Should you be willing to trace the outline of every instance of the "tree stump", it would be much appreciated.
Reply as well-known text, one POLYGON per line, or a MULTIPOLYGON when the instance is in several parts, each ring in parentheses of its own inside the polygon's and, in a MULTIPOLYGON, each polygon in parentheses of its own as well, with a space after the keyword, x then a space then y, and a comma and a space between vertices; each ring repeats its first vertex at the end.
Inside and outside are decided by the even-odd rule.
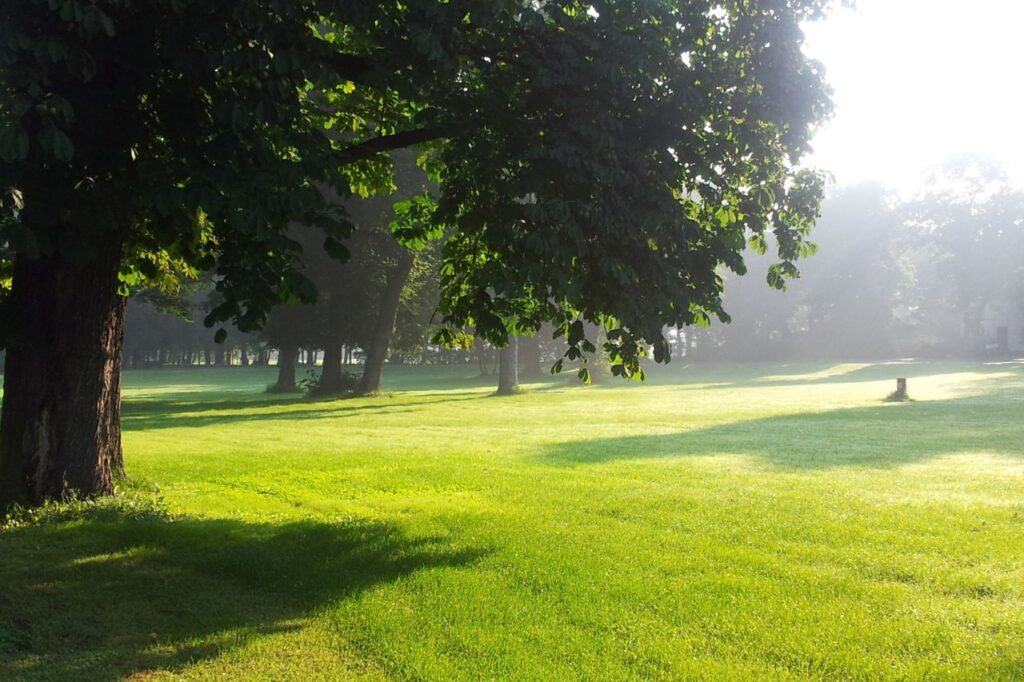
POLYGON ((908 400, 907 382, 907 378, 896 378, 896 389, 892 396, 894 400, 908 400))

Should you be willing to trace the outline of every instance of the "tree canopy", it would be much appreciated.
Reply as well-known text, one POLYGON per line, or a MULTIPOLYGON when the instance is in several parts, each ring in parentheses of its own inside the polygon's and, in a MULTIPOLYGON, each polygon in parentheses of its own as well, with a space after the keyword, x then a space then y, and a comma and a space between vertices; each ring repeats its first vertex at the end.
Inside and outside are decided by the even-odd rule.
MULTIPOLYGON (((410 245, 445 236, 441 262, 441 341, 456 343, 467 330, 501 346, 512 332, 531 332, 547 320, 566 341, 570 361, 595 350, 585 323, 600 324, 614 374, 641 376, 639 360, 652 346, 656 361, 669 359, 663 328, 727 317, 721 303, 722 267, 744 272, 743 247, 764 250, 770 232, 778 252, 767 278, 777 288, 797 272, 794 261, 813 250, 807 239, 820 203, 823 178, 800 165, 814 128, 830 111, 821 69, 801 51, 801 22, 825 11, 829 0, 481 0, 348 2, 343 0, 255 0, 239 3, 186 0, 11 0, 0 5, 0 324, 8 351, 0 445, 0 505, 14 498, 45 499, 72 489, 88 493, 111 490, 120 463, 119 378, 125 292, 135 285, 172 284, 177 276, 213 271, 219 301, 205 321, 249 332, 260 327, 276 302, 313 300, 315 286, 295 268, 301 246, 289 229, 295 223, 319 229, 325 251, 342 260, 351 229, 343 199, 384 193, 394 187, 390 151, 414 146, 437 188, 433 197, 409 204, 400 239, 410 245)), ((401 273, 408 276, 413 259, 403 255, 401 273)))
POLYGON ((821 176, 796 169, 813 129, 830 105, 819 68, 802 54, 799 22, 823 11, 823 1, 726 2, 699 0, 600 2, 446 2, 375 3, 259 1, 240 3, 20 0, 0 10, 2 239, 12 253, 88 259, 101 242, 124 242, 122 281, 131 285, 171 269, 216 268, 224 302, 210 315, 211 324, 233 318, 241 329, 256 328, 277 300, 312 297, 310 284, 290 267, 297 246, 285 227, 295 221, 325 229, 327 248, 339 256, 348 227, 343 211, 320 191, 374 193, 391 183, 386 150, 426 142, 429 166, 441 183, 435 223, 458 228, 445 253, 444 309, 452 329, 472 326, 489 340, 503 341, 509 319, 531 328, 551 319, 579 346, 578 317, 606 323, 620 359, 631 365, 643 343, 660 343, 662 327, 721 316, 719 265, 743 271, 742 246, 770 229, 778 237, 780 264, 771 272, 774 285, 793 274, 819 201, 821 176))

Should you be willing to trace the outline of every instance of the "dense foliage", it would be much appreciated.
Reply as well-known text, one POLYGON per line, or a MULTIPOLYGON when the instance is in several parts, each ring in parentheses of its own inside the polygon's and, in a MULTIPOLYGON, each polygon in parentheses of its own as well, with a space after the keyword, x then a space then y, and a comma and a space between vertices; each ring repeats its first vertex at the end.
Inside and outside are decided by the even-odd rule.
POLYGON ((327 249, 339 257, 350 226, 331 194, 376 193, 391 184, 387 149, 430 142, 427 164, 441 183, 435 222, 457 229, 445 250, 444 310, 450 331, 471 327, 491 341, 502 342, 510 325, 531 329, 550 319, 567 334, 572 354, 585 347, 579 318, 605 323, 618 368, 628 375, 647 342, 662 359, 661 328, 725 315, 720 303, 719 265, 743 272, 742 249, 751 234, 759 247, 766 230, 776 234, 780 260, 770 273, 774 285, 793 274, 820 197, 820 177, 796 169, 814 126, 830 108, 819 69, 802 54, 799 22, 824 10, 823 0, 795 0, 754 3, 699 0, 592 2, 514 0, 390 3, 261 0, 247 3, 17 0, 0 8, 0 182, 4 257, 85 259, 110 245, 123 250, 121 278, 126 285, 215 266, 222 301, 207 320, 255 329, 278 300, 312 298, 312 286, 292 268, 298 246, 287 227, 295 221, 325 230, 327 249))

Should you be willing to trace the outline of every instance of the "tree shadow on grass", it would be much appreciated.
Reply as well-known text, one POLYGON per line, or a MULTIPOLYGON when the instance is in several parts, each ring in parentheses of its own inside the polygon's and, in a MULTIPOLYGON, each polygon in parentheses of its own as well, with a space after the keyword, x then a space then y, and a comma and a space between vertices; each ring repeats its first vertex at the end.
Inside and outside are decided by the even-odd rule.
POLYGON ((141 431, 166 428, 190 428, 275 419, 302 420, 351 417, 372 414, 385 414, 417 411, 421 405, 458 402, 485 398, 488 394, 478 391, 448 392, 415 396, 397 403, 386 398, 325 397, 315 398, 260 398, 233 400, 194 400, 154 399, 125 403, 122 408, 122 426, 125 431, 141 431))
POLYGON ((427 569, 454 569, 472 564, 487 553, 479 548, 455 546, 444 538, 407 538, 395 526, 354 522, 341 524, 303 522, 280 525, 249 524, 230 520, 185 520, 137 519, 121 516, 17 527, 0 532, 0 679, 53 680, 112 680, 152 670, 179 670, 191 663, 213 658, 254 638, 300 626, 293 623, 330 603, 349 598, 367 589, 427 569))
POLYGON ((546 447, 539 457, 553 464, 595 464, 622 460, 727 455, 750 455, 781 469, 825 469, 850 466, 889 467, 922 461, 948 454, 971 450, 1024 459, 1024 424, 1021 395, 999 401, 999 392, 976 397, 901 403, 780 416, 728 423, 669 434, 638 435, 565 442, 546 447))

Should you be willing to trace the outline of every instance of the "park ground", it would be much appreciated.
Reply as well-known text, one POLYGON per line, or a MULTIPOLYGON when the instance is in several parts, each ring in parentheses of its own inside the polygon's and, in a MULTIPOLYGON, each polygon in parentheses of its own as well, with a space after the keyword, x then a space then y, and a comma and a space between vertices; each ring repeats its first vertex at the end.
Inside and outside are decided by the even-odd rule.
POLYGON ((337 400, 265 395, 273 369, 133 371, 125 376, 124 441, 129 479, 117 501, 65 505, 15 517, 0 532, 0 680, 674 679, 901 679, 1024 680, 1024 363, 670 366, 642 385, 575 386, 562 376, 526 386, 523 394, 500 399, 473 368, 388 368, 385 397, 337 400), (884 403, 897 375, 910 377, 911 402, 884 403))

